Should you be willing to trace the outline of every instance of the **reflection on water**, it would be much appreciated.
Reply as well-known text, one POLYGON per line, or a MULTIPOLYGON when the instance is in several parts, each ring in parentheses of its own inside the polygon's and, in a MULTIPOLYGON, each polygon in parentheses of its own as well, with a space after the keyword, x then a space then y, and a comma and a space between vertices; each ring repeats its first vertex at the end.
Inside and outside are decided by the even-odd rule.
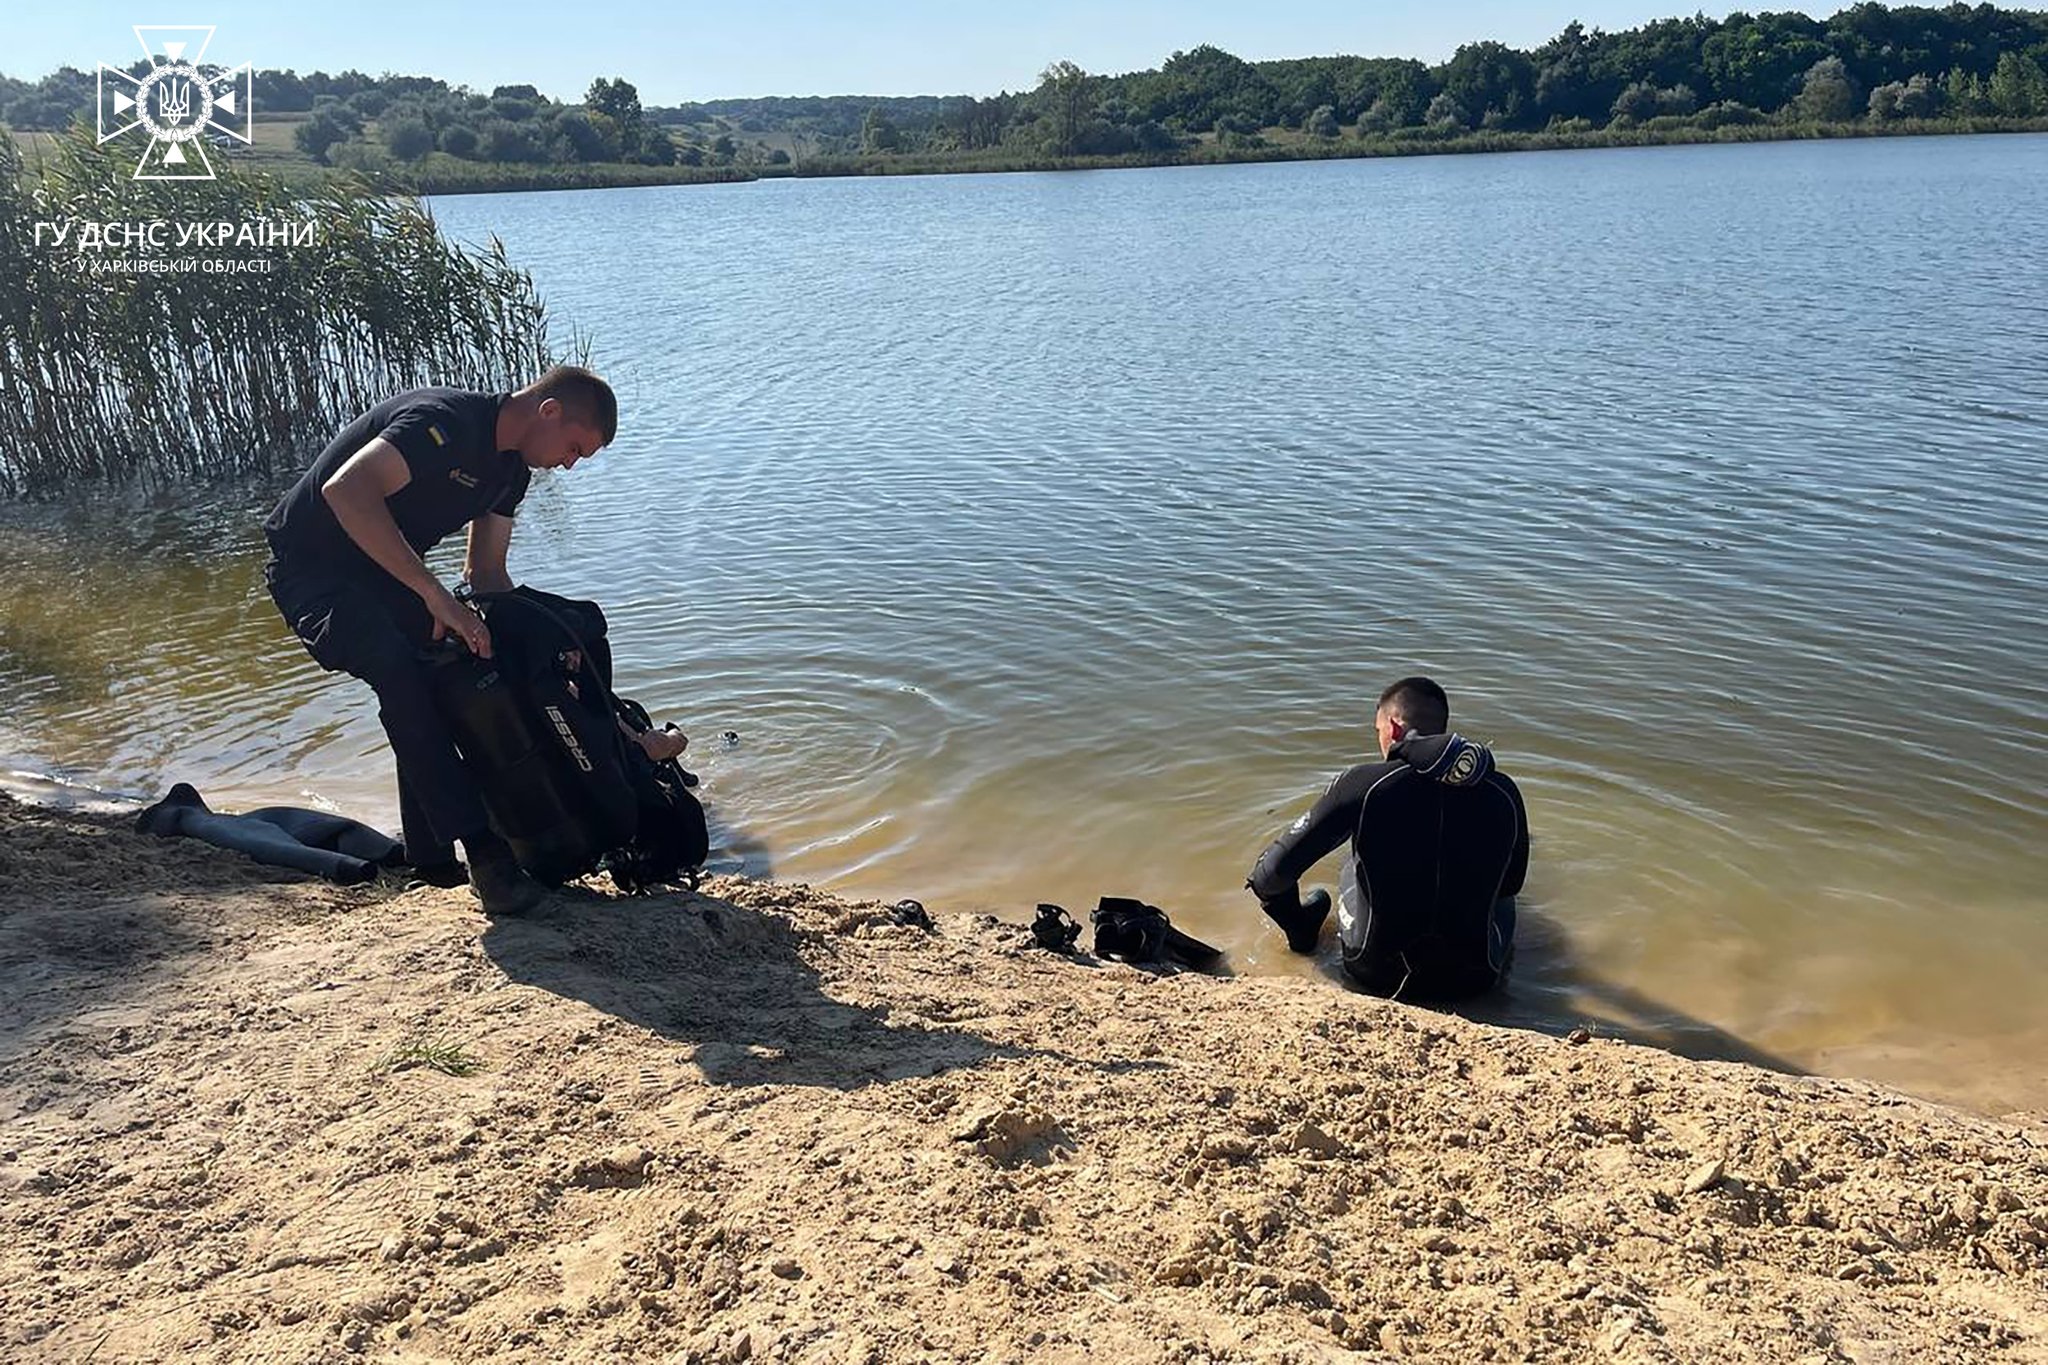
MULTIPOLYGON (((2048 360, 2048 138, 2004 137, 1209 169, 469 197, 436 205, 449 231, 501 234, 566 319, 593 332, 625 405, 618 447, 537 489, 514 544, 514 570, 543 588, 602 600, 613 619, 624 689, 686 724, 732 858, 845 890, 1028 918, 1032 903, 1138 893, 1255 972, 1312 972, 1264 929, 1240 883, 1252 858, 1337 767, 1366 756, 1371 698, 1393 676, 1428 670, 1525 789, 1537 844, 1510 1018, 1553 1026, 1603 1019, 1685 1050, 1871 1076, 1997 1110, 2048 1106, 2048 1004, 2033 979, 2048 942, 2039 872, 2048 639, 2042 484, 2048 360)), ((0 520, 10 591, 0 614, 0 759, 147 794, 184 777, 221 803, 328 803, 390 822, 388 770, 368 693, 306 662, 262 596, 257 521, 268 497, 248 493, 186 507, 15 510, 0 520)))

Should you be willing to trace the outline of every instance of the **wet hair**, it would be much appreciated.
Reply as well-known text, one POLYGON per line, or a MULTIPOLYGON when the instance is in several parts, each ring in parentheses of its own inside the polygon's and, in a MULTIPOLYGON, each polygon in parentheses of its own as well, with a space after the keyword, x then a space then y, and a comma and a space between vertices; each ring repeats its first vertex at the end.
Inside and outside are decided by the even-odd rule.
POLYGON ((557 365, 545 372, 527 391, 537 400, 555 399, 576 419, 592 426, 599 432, 603 444, 609 444, 615 438, 617 426, 617 402, 613 390, 604 380, 587 368, 573 365, 557 365))
POLYGON ((1449 701, 1444 689, 1432 679, 1422 676, 1412 676, 1399 680, 1384 690, 1378 701, 1377 710, 1400 722, 1408 729, 1424 734, 1440 734, 1447 731, 1449 723, 1449 701))

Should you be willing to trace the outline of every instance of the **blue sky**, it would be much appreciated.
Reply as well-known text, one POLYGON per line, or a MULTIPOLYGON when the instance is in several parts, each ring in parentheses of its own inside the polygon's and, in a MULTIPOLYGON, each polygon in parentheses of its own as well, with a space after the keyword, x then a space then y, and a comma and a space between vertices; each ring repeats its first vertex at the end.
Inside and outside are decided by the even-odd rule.
POLYGON ((648 103, 773 94, 983 94, 1029 87, 1046 63, 1067 58, 1092 71, 1116 72, 1155 66, 1172 51, 1210 42, 1251 59, 1344 53, 1445 59, 1461 42, 1491 38, 1528 48, 1576 20, 1615 30, 1697 9, 1697 0, 1484 1, 1476 3, 1352 0, 1140 0, 1136 3, 1033 0, 997 5, 928 0, 886 4, 839 4, 798 0, 769 5, 660 3, 656 0, 504 0, 486 5, 382 0, 307 5, 295 0, 126 0, 122 3, 59 4, 30 0, 6 24, 0 72, 34 78, 67 63, 90 71, 101 60, 121 65, 141 55, 130 26, 176 22, 217 26, 208 59, 269 67, 427 74, 486 90, 499 83, 530 82, 558 98, 576 99, 599 74, 625 76, 648 103))

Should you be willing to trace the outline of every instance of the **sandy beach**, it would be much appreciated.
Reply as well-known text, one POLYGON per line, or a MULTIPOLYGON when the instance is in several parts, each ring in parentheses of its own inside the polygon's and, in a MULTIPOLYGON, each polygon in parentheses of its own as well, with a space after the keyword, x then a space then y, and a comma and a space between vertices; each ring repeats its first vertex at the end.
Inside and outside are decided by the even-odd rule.
POLYGON ((190 843, 134 834, 123 820, 0 801, 0 1354, 21 1361, 1344 1361, 2048 1361, 2048 1129, 1985 1120, 1862 1084, 1690 1061, 1604 1037, 1578 1041, 1496 1028, 1297 980, 1229 980, 1151 971, 1037 950, 1021 924, 935 911, 932 931, 793 885, 716 878, 700 892, 627 901, 574 889, 529 921, 487 922, 464 892, 328 886, 190 843))

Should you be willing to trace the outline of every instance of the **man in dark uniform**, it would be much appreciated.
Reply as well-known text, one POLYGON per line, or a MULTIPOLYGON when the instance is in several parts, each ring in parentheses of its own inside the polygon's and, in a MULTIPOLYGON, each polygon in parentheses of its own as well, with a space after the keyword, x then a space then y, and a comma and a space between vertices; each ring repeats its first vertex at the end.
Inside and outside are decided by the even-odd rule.
POLYGON ((264 578, 278 609, 316 662, 329 671, 345 671, 371 684, 394 753, 406 858, 425 880, 456 886, 464 875, 453 846, 460 841, 469 859, 467 877, 487 914, 518 914, 535 907, 544 894, 490 829, 482 803, 432 699, 422 647, 452 634, 479 657, 491 657, 491 641, 484 622, 429 570, 421 557, 450 533, 468 527, 464 578, 479 591, 510 590, 507 556, 513 520, 534 469, 570 469, 614 439, 617 421, 616 397, 603 380, 581 367, 558 366, 516 393, 480 393, 440 387, 409 391, 384 401, 344 428, 276 507, 263 525, 273 553, 264 578))
POLYGON ((1247 884, 1297 953, 1314 953, 1331 902, 1319 889, 1304 904, 1297 885, 1303 873, 1348 839, 1353 847, 1340 876, 1339 932, 1344 970, 1361 988, 1378 995, 1446 1000, 1478 994, 1497 985, 1511 963, 1516 893, 1523 887, 1530 842, 1522 799, 1516 785, 1495 767, 1490 751, 1449 731, 1449 700, 1438 683, 1413 676, 1391 685, 1379 699, 1374 724, 1383 762, 1356 766, 1336 778, 1320 800, 1259 857, 1247 884))

